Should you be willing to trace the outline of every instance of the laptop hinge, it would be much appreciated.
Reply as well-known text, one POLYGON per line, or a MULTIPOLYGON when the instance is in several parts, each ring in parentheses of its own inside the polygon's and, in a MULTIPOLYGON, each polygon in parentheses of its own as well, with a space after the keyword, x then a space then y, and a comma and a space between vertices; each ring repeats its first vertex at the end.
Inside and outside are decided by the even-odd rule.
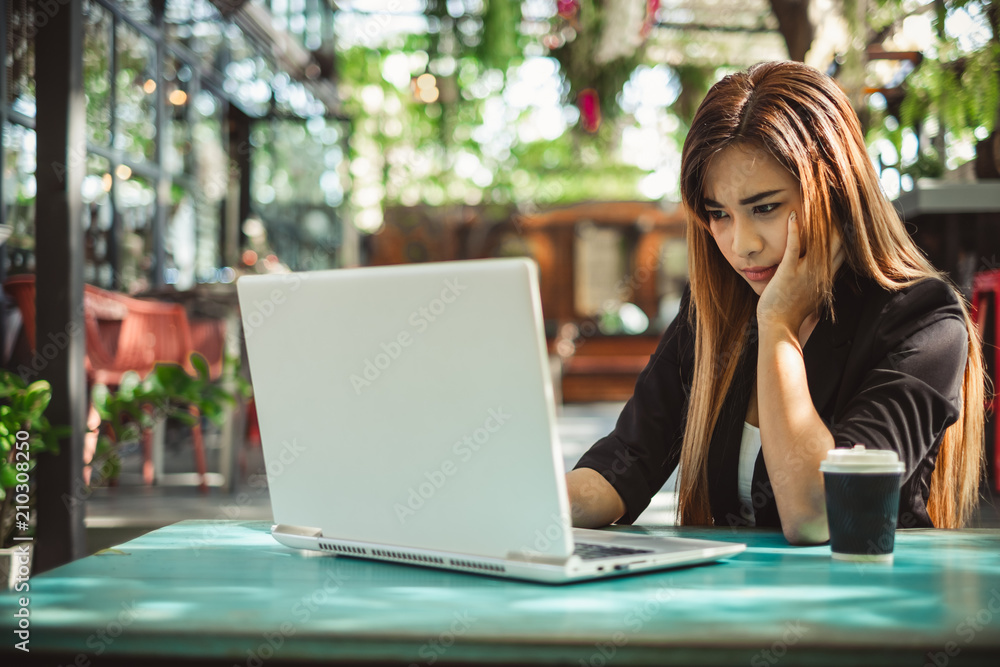
POLYGON ((309 538, 322 536, 322 529, 314 527, 302 526, 283 524, 277 524, 272 527, 272 532, 277 532, 283 534, 309 538))
POLYGON ((539 553, 528 550, 516 550, 508 552, 506 558, 510 560, 527 563, 549 565, 559 567, 565 566, 573 556, 557 556, 539 553))

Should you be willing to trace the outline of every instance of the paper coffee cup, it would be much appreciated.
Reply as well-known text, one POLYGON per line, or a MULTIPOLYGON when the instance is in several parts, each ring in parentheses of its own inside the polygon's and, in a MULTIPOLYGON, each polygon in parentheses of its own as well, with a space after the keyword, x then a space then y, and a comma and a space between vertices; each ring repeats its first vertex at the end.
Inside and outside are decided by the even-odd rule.
POLYGON ((899 501, 900 481, 905 468, 895 451, 867 449, 859 444, 851 449, 843 448, 830 450, 826 459, 819 465, 824 477, 828 521, 832 557, 841 560, 876 562, 892 562, 899 501))

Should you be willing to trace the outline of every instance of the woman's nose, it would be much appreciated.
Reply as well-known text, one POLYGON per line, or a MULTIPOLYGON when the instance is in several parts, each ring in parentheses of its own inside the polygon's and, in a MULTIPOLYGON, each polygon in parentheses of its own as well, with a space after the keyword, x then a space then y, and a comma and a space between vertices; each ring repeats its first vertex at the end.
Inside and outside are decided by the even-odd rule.
POLYGON ((763 249, 763 239, 757 232, 751 222, 742 216, 737 216, 734 220, 732 248, 733 253, 741 257, 748 257, 757 253, 763 249))

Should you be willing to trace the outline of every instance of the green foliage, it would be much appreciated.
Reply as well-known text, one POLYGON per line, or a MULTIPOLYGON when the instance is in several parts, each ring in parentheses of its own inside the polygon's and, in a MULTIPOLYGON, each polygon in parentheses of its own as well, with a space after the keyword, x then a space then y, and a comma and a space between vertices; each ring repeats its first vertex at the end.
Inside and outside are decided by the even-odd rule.
POLYGON ((619 113, 617 98, 634 70, 643 60, 644 46, 637 47, 631 55, 619 57, 605 63, 598 63, 595 57, 602 41, 607 15, 613 12, 622 11, 616 0, 581 0, 578 15, 578 30, 575 38, 552 50, 551 55, 557 59, 569 84, 568 101, 572 103, 581 91, 592 87, 597 91, 601 106, 602 116, 607 119, 616 117, 619 113))
MULTIPOLYGON (((885 166, 898 168, 899 173, 915 180, 923 177, 938 178, 970 157, 969 147, 995 130, 1000 114, 1000 9, 997 0, 946 0, 931 7, 915 5, 907 0, 874 0, 868 7, 863 23, 877 43, 901 29, 905 20, 932 8, 931 28, 937 36, 933 43, 923 47, 921 63, 903 81, 904 96, 901 102, 888 96, 886 108, 863 108, 858 111, 866 130, 866 143, 885 166), (904 138, 917 137, 919 153, 903 155, 904 138), (896 150, 883 150, 885 140, 891 143, 896 150), (892 158, 893 151, 900 156, 899 163, 892 158), (971 30, 967 29, 970 21, 977 25, 971 30)), ((858 4, 853 0, 844 6, 848 21, 857 16, 850 9, 858 4)))
MULTIPOLYGON (((360 213, 399 206, 495 205, 550 206, 585 200, 642 199, 639 184, 650 172, 627 163, 635 156, 621 156, 622 129, 641 125, 637 119, 619 111, 618 101, 625 83, 643 61, 643 45, 616 50, 619 56, 609 62, 597 63, 594 58, 605 30, 623 31, 612 12, 622 10, 613 0, 585 0, 575 20, 551 17, 550 33, 572 37, 561 47, 549 51, 559 67, 563 108, 575 105, 577 92, 587 87, 599 90, 603 121, 596 135, 570 129, 555 137, 539 120, 541 107, 512 84, 529 79, 517 71, 530 43, 539 54, 539 35, 520 32, 520 4, 492 0, 458 18, 448 13, 444 0, 430 0, 424 7, 433 30, 426 34, 394 34, 376 49, 361 45, 338 51, 339 82, 344 114, 352 120, 347 142, 352 193, 349 202, 360 213), (406 80, 428 71, 434 73, 442 95, 428 105, 417 101, 406 80), (481 23, 474 36, 469 27, 481 23), (397 70, 408 67, 405 77, 397 70)), ((680 144, 693 111, 715 78, 716 67, 682 67, 678 71, 685 90, 674 109, 682 107, 688 111, 674 131, 680 144)))
MULTIPOLYGON (((925 52, 921 65, 905 79, 906 94, 899 108, 899 131, 887 132, 876 124, 868 138, 872 140, 885 136, 894 142, 898 152, 902 145, 902 129, 910 129, 917 133, 931 122, 937 122, 939 135, 935 146, 924 140, 915 164, 901 165, 901 172, 917 178, 923 176, 936 177, 943 174, 946 156, 939 153, 942 146, 948 154, 956 141, 974 143, 983 136, 982 131, 993 132, 1000 114, 1000 37, 998 33, 996 0, 948 0, 935 6, 933 25, 938 37, 936 44, 925 52), (968 10, 969 15, 984 21, 983 27, 993 32, 991 38, 977 44, 969 35, 948 35, 945 21, 949 14, 960 9, 968 10)), ((877 27, 901 22, 912 11, 904 0, 877 0, 877 27)))
POLYGON ((5 498, 6 491, 16 484, 15 460, 18 449, 18 431, 27 431, 28 437, 29 470, 35 466, 36 454, 44 452, 58 452, 58 439, 69 432, 68 427, 52 427, 44 415, 52 396, 51 386, 46 380, 39 380, 28 384, 19 375, 0 368, 0 501, 5 498))
POLYGON ((143 379, 135 372, 125 373, 116 391, 112 391, 103 385, 95 385, 92 392, 92 402, 102 421, 110 428, 110 433, 103 429, 98 438, 97 450, 91 465, 96 470, 102 470, 104 479, 115 476, 120 468, 117 445, 137 440, 143 430, 151 428, 163 420, 174 419, 192 427, 198 419, 189 410, 194 406, 200 414, 218 424, 224 421, 227 407, 235 405, 238 398, 247 398, 251 393, 250 385, 239 372, 239 357, 228 355, 224 358, 222 377, 214 381, 210 376, 208 364, 200 354, 193 353, 190 359, 196 375, 191 376, 178 364, 159 364, 143 379))
POLYGON ((972 131, 981 126, 992 133, 1000 104, 1000 44, 993 43, 974 53, 954 60, 926 59, 917 71, 907 79, 908 91, 901 107, 900 121, 903 126, 912 127, 932 115, 937 116, 942 125, 955 134, 972 131))
MULTIPOLYGON (((16 506, 12 499, 25 491, 19 488, 17 495, 11 491, 19 486, 18 473, 31 474, 37 463, 38 455, 45 452, 58 452, 58 439, 69 434, 70 428, 62 426, 52 426, 44 415, 52 396, 52 389, 47 381, 39 380, 29 384, 17 374, 0 368, 0 546, 6 546, 13 531, 16 506), (26 439, 17 438, 19 432, 28 434, 26 439)), ((32 486, 29 481, 27 495, 30 499, 32 486)))
POLYGON ((87 15, 85 21, 83 56, 83 73, 86 108, 88 139, 97 145, 106 146, 110 140, 110 64, 111 50, 110 45, 112 24, 104 9, 94 2, 87 5, 87 15))
POLYGON ((673 68, 679 79, 681 91, 673 106, 674 110, 688 128, 697 110, 709 89, 717 81, 716 68, 690 64, 681 64, 673 68))
MULTIPOLYGON (((458 100, 450 104, 420 104, 413 99, 408 89, 400 90, 382 78, 382 66, 388 56, 400 52, 357 48, 344 51, 341 60, 345 111, 352 119, 349 147, 351 160, 377 165, 379 173, 366 177, 385 186, 383 204, 403 206, 416 200, 433 205, 464 202, 466 193, 481 193, 481 203, 553 205, 593 199, 633 199, 639 196, 637 182, 648 173, 615 159, 621 129, 612 122, 605 122, 595 136, 568 131, 553 139, 520 140, 518 126, 532 110, 528 108, 515 113, 508 106, 505 131, 514 136, 506 152, 499 153, 489 145, 495 136, 482 134, 487 105, 500 102, 511 73, 489 68, 472 55, 458 60, 453 81, 458 90, 458 100), (458 157, 466 153, 474 156, 493 178, 488 186, 477 185, 471 177, 454 169, 458 157), (364 107, 361 92, 367 86, 379 87, 385 102, 374 112, 364 107)), ((363 181, 355 174, 354 189, 363 187, 363 181)))
POLYGON ((507 0, 487 0, 482 17, 483 23, 481 41, 473 52, 486 67, 506 70, 509 65, 521 57, 521 50, 518 44, 518 25, 521 19, 521 10, 520 3, 507 0))

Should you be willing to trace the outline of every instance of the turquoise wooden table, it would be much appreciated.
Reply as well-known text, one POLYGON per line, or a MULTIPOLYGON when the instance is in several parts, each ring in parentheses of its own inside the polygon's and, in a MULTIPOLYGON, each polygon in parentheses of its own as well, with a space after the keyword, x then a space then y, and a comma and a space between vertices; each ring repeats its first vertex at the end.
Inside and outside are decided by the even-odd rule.
POLYGON ((833 562, 828 547, 789 547, 779 533, 750 530, 621 527, 613 529, 747 542, 746 552, 717 564, 566 586, 552 586, 293 551, 273 541, 264 522, 181 522, 31 579, 29 594, 0 594, 1 664, 87 665, 96 664, 219 664, 258 667, 306 662, 381 663, 416 665, 471 663, 559 664, 600 667, 607 664, 682 665, 715 664, 768 665, 1000 665, 1000 531, 899 531, 894 566, 833 562), (14 649, 19 597, 28 597, 30 654, 14 649))

